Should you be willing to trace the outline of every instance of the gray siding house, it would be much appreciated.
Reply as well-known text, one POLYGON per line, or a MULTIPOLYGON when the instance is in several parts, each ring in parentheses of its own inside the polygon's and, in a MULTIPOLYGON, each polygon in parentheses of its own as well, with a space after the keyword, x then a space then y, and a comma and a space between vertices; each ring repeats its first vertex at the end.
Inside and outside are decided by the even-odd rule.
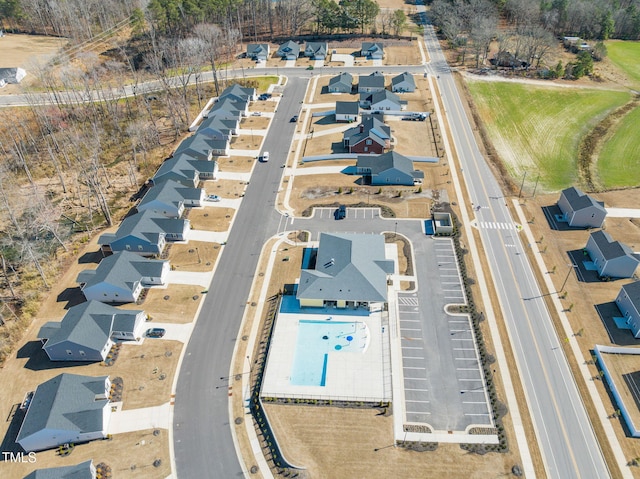
POLYGON ((586 249, 597 270, 600 277, 623 278, 628 278, 632 277, 640 260, 632 251, 629 247, 617 241, 614 241, 609 234, 603 231, 597 231, 591 234, 585 249, 586 249))
POLYGON ((43 325, 38 333, 38 337, 43 343, 43 348, 51 361, 79 361, 98 362, 104 360, 116 340, 135 340, 142 336, 147 314, 142 310, 121 310, 97 301, 88 301, 71 307, 60 322, 48 322, 43 325))
POLYGON ((412 160, 394 151, 391 151, 381 155, 366 155, 358 156, 356 164, 356 174, 362 175, 365 184, 376 185, 400 185, 411 186, 422 183, 424 176, 424 172, 414 169, 412 160))
POLYGON ((229 119, 213 114, 215 115, 210 115, 205 119, 202 122, 199 126, 196 134, 203 135, 207 138, 215 140, 230 140, 232 136, 237 136, 240 122, 238 118, 233 119, 229 119))
POLYGON ((269 55, 270 47, 268 44, 248 44, 246 53, 247 57, 248 57, 256 61, 266 61, 269 55))
POLYGON ((79 273, 76 282, 80 284, 83 294, 88 301, 93 300, 109 303, 126 303, 135 302, 144 288, 152 286, 165 284, 170 267, 168 261, 146 259, 126 251, 121 251, 103 259, 95 270, 85 270, 79 273))
POLYGON ((362 42, 360 54, 362 57, 366 57, 370 59, 383 59, 384 55, 384 46, 382 43, 374 42, 362 42))
POLYGON ((321 233, 315 267, 314 269, 302 269, 296 295, 302 307, 319 307, 334 306, 338 308, 361 307, 371 310, 380 310, 387 301, 387 277, 394 272, 394 261, 386 258, 384 238, 380 235, 356 234, 337 234, 321 233))
POLYGON ((615 301, 621 313, 625 319, 627 325, 631 330, 635 338, 640 338, 640 281, 635 281, 635 282, 622 286, 622 287, 615 301))
POLYGON ((562 191, 558 201, 558 205, 563 214, 563 219, 568 222, 569 226, 585 228, 600 228, 604 222, 606 215, 606 210, 603 203, 597 201, 577 188, 571 187, 562 191))
POLYGON ((373 93, 367 97, 364 103, 373 111, 399 111, 403 109, 403 103, 397 95, 387 90, 381 90, 373 93))
POLYGON ((165 181, 170 180, 176 181, 188 187, 196 187, 200 180, 212 180, 216 178, 218 167, 218 162, 211 160, 199 160, 191 157, 185 153, 179 153, 164 161, 152 179, 154 185, 158 185, 165 181))
POLYGON ((280 46, 277 52, 277 56, 278 56, 285 60, 295 60, 299 57, 300 49, 300 45, 292 40, 289 40, 280 46))
POLYGON ((347 102, 338 101, 336 104, 335 114, 335 118, 337 122, 353 122, 357 121, 359 113, 359 106, 358 102, 347 102))
POLYGON ((353 79, 352 75, 348 73, 340 73, 339 75, 331 78, 327 87, 329 93, 351 93, 353 85, 352 86, 353 79))
POLYGON ((23 478, 25 479, 96 479, 96 468, 91 459, 82 463, 76 465, 42 469, 35 470, 23 478))
POLYGON ((150 210, 146 210, 124 218, 116 233, 107 233, 100 236, 98 242, 104 253, 123 251, 130 251, 143 256, 161 256, 167 241, 186 241, 190 227, 189 219, 168 218, 150 210))
POLYGON ((94 377, 69 374, 61 374, 38 386, 31 399, 16 441, 27 452, 51 449, 67 443, 81 443, 106 438, 111 411, 109 395, 111 385, 108 376, 94 377))
POLYGON ((392 91, 398 93, 410 92, 414 92, 416 88, 415 81, 413 75, 407 72, 405 72, 393 78, 391 83, 392 87, 392 91))
POLYGON ((359 75, 358 93, 372 93, 377 91, 381 91, 385 89, 385 81, 384 76, 381 72, 377 71, 365 76, 359 75))
POLYGON ((328 42, 307 42, 305 48, 304 52, 304 56, 309 57, 314 60, 324 60, 328 52, 328 42))

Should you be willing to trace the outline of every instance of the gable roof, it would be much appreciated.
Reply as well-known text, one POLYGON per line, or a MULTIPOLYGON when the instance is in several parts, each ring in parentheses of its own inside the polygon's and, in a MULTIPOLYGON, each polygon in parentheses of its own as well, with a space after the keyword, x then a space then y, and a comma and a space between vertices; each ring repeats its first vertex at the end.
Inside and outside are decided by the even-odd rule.
POLYGON ((630 248, 624 244, 614 240, 612 238, 609 234, 604 231, 600 230, 592 233, 590 236, 595 243, 598 249, 606 260, 627 256, 639 261, 630 248))
POLYGON ((216 165, 215 161, 195 159, 185 152, 181 152, 176 154, 171 158, 164 161, 153 177, 154 184, 157 185, 166 179, 162 178, 170 175, 175 180, 181 182, 178 178, 181 177, 190 184, 197 179, 202 174, 213 174, 215 170, 216 165))
POLYGON ((26 76, 26 72, 24 69, 17 67, 11 68, 0 68, 0 79, 4 80, 8 83, 18 83, 26 76))
POLYGON ((95 468, 91 459, 82 463, 76 465, 42 469, 35 470, 23 478, 25 479, 95 479, 95 468))
POLYGON ((138 208, 147 204, 153 201, 159 201, 167 204, 171 204, 179 208, 185 199, 200 199, 202 189, 198 188, 187 187, 180 183, 171 179, 167 179, 161 183, 150 188, 143 197, 138 206, 138 208))
POLYGON ((384 46, 382 43, 378 42, 362 42, 361 51, 365 51, 371 53, 379 51, 382 52, 384 51, 384 46))
POLYGON ((143 277, 161 277, 165 261, 161 260, 157 260, 145 259, 134 253, 126 251, 121 251, 114 254, 103 259, 95 270, 87 270, 80 272, 76 280, 79 283, 84 283, 83 289, 105 282, 122 288, 130 291, 134 291, 143 277))
POLYGON ((256 56, 261 54, 268 55, 269 49, 269 45, 267 44, 248 44, 247 47, 247 53, 250 55, 256 55, 256 56))
POLYGON ((277 52, 277 55, 281 56, 290 54, 299 55, 300 49, 300 45, 292 40, 290 40, 280 45, 280 46, 277 52))
POLYGON ((213 148, 212 144, 212 140, 203 135, 196 132, 182 141, 175 151, 173 156, 184 153, 195 159, 202 160, 207 160, 211 157, 211 152, 213 148))
POLYGON ((359 76, 359 87, 363 87, 370 88, 372 87, 383 88, 385 83, 384 76, 380 71, 376 71, 366 76, 359 76))
POLYGON ((242 116, 242 112, 246 110, 247 106, 248 100, 242 100, 230 95, 223 98, 219 98, 214 104, 207 114, 209 116, 215 115, 223 118, 230 117, 240 119, 242 116))
POLYGON ((352 87, 353 77, 350 73, 344 72, 336 76, 331 78, 329 82, 329 86, 342 86, 349 89, 352 87))
POLYGON ((394 267, 393 260, 386 260, 384 238, 380 235, 354 234, 337 234, 321 233, 315 270, 307 269, 302 270, 296 298, 303 299, 317 299, 385 302, 387 298, 387 275, 393 273, 394 267))
POLYGON ((373 92, 368 99, 372 106, 384 101, 387 100, 399 106, 401 105, 401 101, 398 95, 385 89, 380 91, 373 92))
POLYGON ((367 138, 371 139, 382 145, 386 145, 386 141, 391 139, 391 128, 376 118, 375 115, 368 115, 362 117, 362 122, 358 125, 345 131, 344 134, 344 138, 348 138, 350 146, 352 146, 367 138), (362 132, 360 129, 362 125, 362 132))
POLYGON ((357 158, 356 168, 365 168, 369 170, 370 174, 375 175, 391 169, 396 169, 406 174, 415 178, 424 178, 424 172, 418 170, 414 170, 413 161, 409 158, 394 151, 390 151, 380 155, 359 155, 357 158))
POLYGON ((314 55, 326 55, 328 48, 328 42, 307 42, 305 48, 305 52, 313 52, 314 55))
POLYGON ((226 88, 219 96, 219 100, 229 96, 235 96, 242 99, 246 101, 250 101, 255 94, 255 88, 243 87, 236 83, 226 88))
POLYGON ((573 211, 577 211, 591 207, 596 207, 596 208, 606 212, 604 207, 604 203, 597 201, 577 188, 572 186, 572 187, 562 190, 561 194, 563 195, 569 204, 573 211))
POLYGON ((136 316, 142 311, 130 310, 121 310, 100 302, 91 300, 71 307, 60 322, 48 322, 39 330, 38 339, 47 339, 46 347, 69 341, 97 350, 102 350, 114 331, 132 331, 136 316))
POLYGON ((157 244, 162 236, 166 234, 178 234, 184 231, 186 219, 168 218, 166 216, 155 213, 150 210, 145 210, 129 216, 123 220, 115 234, 104 234, 99 239, 98 244, 110 244, 119 239, 131 236, 147 241, 153 244, 157 244))
POLYGON ((400 74, 399 75, 392 78, 392 85, 395 86, 403 83, 407 83, 415 88, 415 81, 413 75, 407 72, 404 72, 400 74))
POLYGON ((214 114, 209 116, 203 120, 197 130, 197 133, 208 137, 212 136, 212 133, 218 132, 225 136, 230 137, 237 127, 237 120, 229 119, 214 114))
POLYGON ((638 312, 640 312, 640 281, 634 281, 634 282, 624 285, 621 288, 626 294, 631 302, 635 307, 638 312))
POLYGON ((335 111, 336 114, 353 114, 357 115, 359 112, 359 105, 357 101, 337 101, 335 111))
POLYGON ((95 377, 63 373, 39 385, 36 390, 30 404, 17 437, 17 442, 45 429, 77 431, 83 433, 100 431, 104 430, 103 417, 103 410, 109 401, 105 396, 108 376, 95 377))

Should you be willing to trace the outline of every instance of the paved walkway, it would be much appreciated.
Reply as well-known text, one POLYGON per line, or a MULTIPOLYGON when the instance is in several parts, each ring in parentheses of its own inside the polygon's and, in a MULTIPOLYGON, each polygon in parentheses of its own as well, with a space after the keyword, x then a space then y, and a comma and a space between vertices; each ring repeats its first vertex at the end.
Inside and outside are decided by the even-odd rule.
POLYGON ((287 167, 285 174, 289 176, 299 176, 321 174, 334 174, 341 173, 345 168, 345 166, 326 166, 322 167, 297 168, 294 170, 287 167))
MULTIPOLYGON (((208 287, 211 281, 211 272, 204 272, 182 271, 174 270, 167 273, 167 283, 171 284, 194 285, 200 286, 204 288, 208 287)), ((188 269, 188 266, 184 267, 188 269)))
POLYGON ((108 430, 108 434, 118 434, 143 430, 160 428, 165 429, 169 429, 170 421, 170 404, 166 403, 160 406, 128 410, 122 410, 112 413, 109 421, 108 430))
POLYGON ((640 218, 640 209, 624 208, 606 208, 607 216, 611 217, 634 218, 640 218))

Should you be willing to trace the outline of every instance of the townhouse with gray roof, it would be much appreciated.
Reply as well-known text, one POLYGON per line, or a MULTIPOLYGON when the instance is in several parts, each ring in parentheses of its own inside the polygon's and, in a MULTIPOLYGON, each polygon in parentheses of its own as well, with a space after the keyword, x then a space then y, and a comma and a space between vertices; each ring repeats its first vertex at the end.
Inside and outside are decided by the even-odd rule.
POLYGON ((417 184, 421 184, 424 178, 424 172, 414 169, 413 161, 409 158, 394 151, 391 151, 380 155, 362 155, 357 157, 356 168, 356 174, 363 176, 364 183, 376 186, 389 185, 398 185, 413 186, 417 184))
POLYGON ((369 59, 375 60, 376 59, 383 59, 384 55, 384 47, 383 43, 377 42, 362 42, 361 47, 360 55, 369 59))
POLYGON ((354 308, 361 307, 374 311, 382 309, 388 298, 387 283, 388 276, 394 272, 394 261, 386 258, 384 238, 382 235, 356 234, 321 233, 314 268, 301 270, 301 274, 297 289, 296 295, 301 307, 321 307, 334 306, 338 308, 354 308))
POLYGON ((627 326, 631 331, 635 338, 640 338, 640 281, 636 281, 622 286, 618 295, 615 300, 616 304, 622 315, 627 326))
POLYGON ((299 57, 300 49, 300 45, 292 40, 290 40, 279 46, 276 55, 280 57, 285 60, 295 60, 299 57))
POLYGON ((391 128, 373 115, 368 115, 363 117, 361 123, 355 127, 346 130, 343 134, 343 145, 351 153, 376 154, 381 154, 391 146, 391 128))
POLYGON ((379 71, 375 71, 369 75, 364 76, 362 75, 359 76, 358 93, 372 93, 377 91, 381 91, 385 89, 385 79, 383 74, 379 71))
POLYGON ((152 179, 153 184, 157 185, 169 180, 175 181, 189 187, 196 187, 201 180, 212 180, 216 178, 218 170, 218 163, 214 160, 198 160, 183 152, 175 154, 170 158, 163 162, 155 174, 152 179))
POLYGON ((305 48, 304 52, 304 56, 309 57, 314 60, 324 60, 328 52, 328 42, 307 42, 305 48))
POLYGON ((269 55, 270 48, 269 44, 248 44, 246 51, 246 56, 256 61, 266 61, 269 55))
POLYGON ((25 479, 96 479, 97 472, 92 460, 89 460, 76 465, 42 469, 35 470, 23 478, 25 479))
POLYGON ((231 138, 238 135, 238 131, 240 124, 239 119, 226 119, 217 115, 210 115, 202 121, 197 130, 196 134, 203 135, 207 138, 214 140, 223 140, 230 141, 231 138))
POLYGON ((414 92, 416 88, 415 81, 413 75, 407 72, 404 72, 392 78, 391 82, 392 90, 393 92, 398 93, 414 92))
POLYGON ((224 89, 219 97, 219 101, 225 98, 230 98, 248 102, 257 100, 257 93, 255 88, 249 87, 243 87, 238 84, 234 84, 224 89))
POLYGON ((596 200, 575 187, 571 187, 562 191, 557 204, 562 212, 562 220, 568 222, 569 226, 583 228, 597 228, 602 227, 607 213, 603 203, 596 200))
POLYGON ((204 189, 187 187, 178 182, 171 180, 166 180, 160 184, 152 187, 148 190, 136 208, 140 212, 149 210, 170 218, 177 218, 181 217, 186 207, 195 207, 202 206, 206 195, 204 189))
POLYGON ((190 220, 180 218, 170 218, 150 210, 143 210, 124 219, 115 233, 106 233, 100 236, 98 242, 104 254, 121 251, 129 251, 144 256, 160 256, 164 250, 168 241, 186 241, 190 230, 190 220))
POLYGON ((111 412, 109 394, 111 385, 108 376, 93 377, 64 373, 38 385, 28 404, 28 408, 17 437, 16 441, 27 452, 51 449, 64 444, 72 443, 76 444, 106 438, 111 412))
POLYGON ((61 321, 51 321, 46 323, 39 329, 38 338, 42 341, 44 350, 51 361, 78 361, 97 362, 104 361, 112 347, 117 340, 135 340, 142 337, 147 316, 143 310, 121 310, 98 301, 91 300, 74 306, 69 309, 61 321))
POLYGON ((328 93, 351 93, 353 86, 353 76, 349 73, 344 72, 330 79, 327 89, 328 93))
POLYGON ((85 270, 79 273, 76 282, 81 285, 81 289, 86 299, 110 303, 135 303, 145 287, 165 285, 170 268, 168 261, 147 259, 127 251, 121 251, 103 259, 95 270, 85 270))
POLYGON ((626 245, 612 239, 610 235, 604 231, 600 230, 590 234, 590 237, 585 248, 598 271, 599 277, 622 278, 629 278, 633 276, 637 267, 640 262, 640 258, 626 245))
POLYGON ((248 116, 249 108, 249 102, 244 100, 238 100, 227 96, 226 98, 218 99, 213 105, 208 112, 204 114, 204 118, 215 115, 221 118, 230 118, 232 119, 237 118, 239 122, 244 117, 248 116))

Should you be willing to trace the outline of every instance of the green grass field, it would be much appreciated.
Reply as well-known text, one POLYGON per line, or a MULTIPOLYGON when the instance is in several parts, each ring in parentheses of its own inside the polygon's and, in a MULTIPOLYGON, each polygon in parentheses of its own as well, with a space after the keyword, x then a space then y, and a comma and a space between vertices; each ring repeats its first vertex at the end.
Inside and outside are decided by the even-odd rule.
POLYGON ((625 116, 618 126, 613 136, 603 147, 600 153, 597 165, 600 182, 606 189, 634 186, 640 186, 640 137, 638 133, 640 122, 640 108, 636 108, 625 116))
POLYGON ((608 41, 606 45, 608 53, 608 57, 614 65, 624 71, 636 88, 640 88, 640 42, 624 41, 608 41))
POLYGON ((575 184, 577 179, 577 150, 581 138, 610 111, 626 103, 631 95, 624 92, 567 88, 539 87, 517 83, 470 81, 468 85, 480 116, 489 133, 492 142, 513 178, 521 178, 526 169, 529 179, 533 182, 540 173, 540 186, 545 190, 556 191, 575 184))

